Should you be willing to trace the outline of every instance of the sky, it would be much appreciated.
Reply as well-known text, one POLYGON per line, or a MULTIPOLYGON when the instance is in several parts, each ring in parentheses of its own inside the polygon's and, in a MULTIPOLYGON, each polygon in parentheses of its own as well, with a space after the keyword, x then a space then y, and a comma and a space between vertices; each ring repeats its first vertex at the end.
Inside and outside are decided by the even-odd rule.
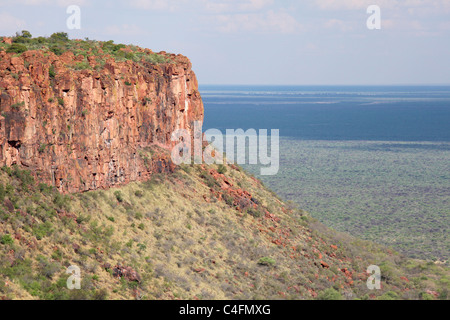
POLYGON ((112 40, 116 43, 134 44, 157 51, 180 53, 189 57, 200 84, 320 85, 378 85, 439 84, 450 85, 450 0, 284 0, 130 0, 126 1, 74 0, 0 0, 0 35, 14 35, 16 31, 27 30, 35 36, 48 36, 55 32, 67 32, 71 38, 105 40, 112 40), (67 8, 73 4, 80 8, 80 29, 69 29, 67 23, 73 12, 67 13, 67 8), (380 29, 368 29, 367 22, 374 12, 367 12, 369 5, 377 5, 380 10, 380 29))

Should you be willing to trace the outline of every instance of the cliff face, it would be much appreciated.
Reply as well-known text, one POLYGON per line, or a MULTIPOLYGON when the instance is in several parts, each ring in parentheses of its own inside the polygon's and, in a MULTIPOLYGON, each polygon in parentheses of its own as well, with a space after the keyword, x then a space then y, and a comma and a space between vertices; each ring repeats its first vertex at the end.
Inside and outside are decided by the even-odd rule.
POLYGON ((51 52, 35 51, 26 51, 19 56, 1 51, 0 56, 0 165, 21 165, 35 173, 41 181, 54 185, 62 192, 76 192, 109 187, 119 184, 148 178, 153 172, 171 170, 173 165, 164 156, 147 152, 149 146, 156 145, 169 149, 173 144, 170 140, 173 131, 182 128, 192 130, 194 121, 203 119, 203 105, 198 89, 198 84, 190 62, 186 57, 161 53, 173 62, 160 64, 140 63, 129 60, 117 62, 112 58, 105 61, 102 67, 98 69, 98 62, 94 56, 88 58, 90 67, 78 70, 72 66, 84 58, 68 51, 59 56, 51 52))

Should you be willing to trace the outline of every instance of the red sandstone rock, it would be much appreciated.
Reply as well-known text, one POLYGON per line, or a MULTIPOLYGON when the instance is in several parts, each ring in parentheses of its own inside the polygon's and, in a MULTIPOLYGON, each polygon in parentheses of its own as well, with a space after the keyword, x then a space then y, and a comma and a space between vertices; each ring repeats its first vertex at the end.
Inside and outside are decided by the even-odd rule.
POLYGON ((12 44, 12 38, 8 37, 3 37, 2 42, 3 43, 8 44, 12 44))
POLYGON ((122 265, 116 265, 113 269, 113 276, 115 277, 122 278, 122 277, 132 282, 141 282, 141 278, 139 274, 130 267, 120 266, 122 265))
MULTIPOLYGON (((194 120, 203 120, 203 104, 199 93, 197 80, 188 59, 180 55, 174 58, 175 63, 142 65, 131 61, 117 62, 109 58, 102 70, 75 70, 68 67, 76 59, 71 51, 58 56, 51 53, 45 55, 40 51, 28 51, 17 57, 1 51, 0 69, 0 166, 18 164, 32 171, 40 181, 54 185, 62 192, 77 192, 109 187, 127 182, 146 179, 155 172, 171 171, 175 167, 167 157, 161 154, 146 158, 141 151, 151 146, 159 146, 168 150, 177 143, 170 140, 172 132, 177 129, 187 129, 192 132, 194 120), (54 77, 49 75, 51 65, 55 72, 54 77)), ((95 59, 89 58, 91 66, 95 64, 95 59)))

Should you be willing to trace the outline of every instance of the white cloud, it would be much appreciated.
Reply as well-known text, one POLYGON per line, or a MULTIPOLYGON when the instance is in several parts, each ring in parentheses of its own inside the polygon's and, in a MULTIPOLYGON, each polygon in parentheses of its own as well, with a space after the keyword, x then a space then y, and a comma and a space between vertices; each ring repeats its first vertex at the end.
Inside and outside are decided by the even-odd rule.
POLYGON ((272 0, 226 0, 214 1, 202 0, 202 4, 207 11, 216 13, 235 12, 249 12, 258 11, 263 9, 273 4, 275 2, 272 0))
POLYGON ((393 9, 412 14, 424 12, 431 13, 435 13, 450 12, 450 0, 402 0, 404 1, 396 0, 314 0, 316 6, 323 10, 364 10, 369 6, 374 4, 383 9, 393 9))
POLYGON ((127 3, 133 7, 146 10, 157 11, 173 11, 182 10, 184 6, 188 5, 191 1, 183 0, 132 0, 127 2, 127 3))
POLYGON ((0 5, 12 5, 33 6, 54 5, 56 5, 62 7, 66 7, 70 5, 78 5, 80 6, 89 4, 87 0, 1 0, 0 5))
POLYGON ((408 32, 417 35, 436 35, 438 30, 445 31, 446 29, 437 23, 437 17, 447 16, 450 12, 450 0, 346 0, 313 0, 315 6, 321 10, 334 11, 339 11, 339 17, 323 22, 324 28, 339 28, 343 31, 351 31, 358 28, 350 28, 357 23, 361 24, 361 14, 365 14, 369 5, 376 4, 381 8, 382 28, 387 30, 394 31, 408 32))
POLYGON ((397 0, 375 0, 377 1, 371 0, 314 0, 316 4, 320 9, 327 10, 362 10, 373 4, 375 4, 383 8, 391 8, 397 5, 397 0))
POLYGON ((274 3, 274 0, 189 0, 132 0, 128 2, 131 6, 145 10, 164 11, 189 11, 194 9, 198 12, 217 13, 215 14, 221 13, 240 12, 240 13, 257 11, 265 8, 274 3))
POLYGON ((270 10, 264 13, 227 14, 217 15, 212 18, 216 21, 217 29, 221 32, 228 33, 243 32, 241 31, 260 33, 281 33, 285 34, 298 32, 302 29, 301 25, 296 20, 296 19, 286 12, 270 10))

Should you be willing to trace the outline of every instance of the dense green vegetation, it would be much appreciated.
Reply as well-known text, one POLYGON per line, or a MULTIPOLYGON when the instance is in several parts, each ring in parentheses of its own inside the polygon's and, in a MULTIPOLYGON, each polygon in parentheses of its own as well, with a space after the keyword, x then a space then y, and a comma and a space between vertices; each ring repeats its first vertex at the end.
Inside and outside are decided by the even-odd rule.
POLYGON ((67 51, 73 52, 76 56, 81 55, 85 58, 81 61, 77 61, 75 67, 78 70, 91 68, 86 57, 91 56, 95 56, 101 67, 103 66, 107 57, 111 56, 117 61, 131 60, 140 63, 149 63, 154 64, 167 63, 171 60, 163 55, 144 50, 134 45, 116 44, 111 40, 104 42, 86 39, 82 40, 73 40, 69 39, 68 34, 64 32, 58 32, 53 34, 49 37, 39 37, 33 38, 31 34, 24 29, 21 33, 17 33, 12 39, 12 44, 0 43, 0 50, 3 48, 6 52, 20 54, 28 50, 41 50, 51 52, 57 55, 60 55, 67 51))
MULTIPOLYGON (((293 139, 282 139, 280 149, 280 172, 275 176, 260 176, 262 180, 285 199, 294 201, 326 225, 355 236, 390 246, 414 258, 449 261, 450 251, 449 229, 450 223, 450 145, 446 143, 345 141, 304 141, 293 139)), ((248 170, 258 174, 258 167, 247 166, 248 170)))

